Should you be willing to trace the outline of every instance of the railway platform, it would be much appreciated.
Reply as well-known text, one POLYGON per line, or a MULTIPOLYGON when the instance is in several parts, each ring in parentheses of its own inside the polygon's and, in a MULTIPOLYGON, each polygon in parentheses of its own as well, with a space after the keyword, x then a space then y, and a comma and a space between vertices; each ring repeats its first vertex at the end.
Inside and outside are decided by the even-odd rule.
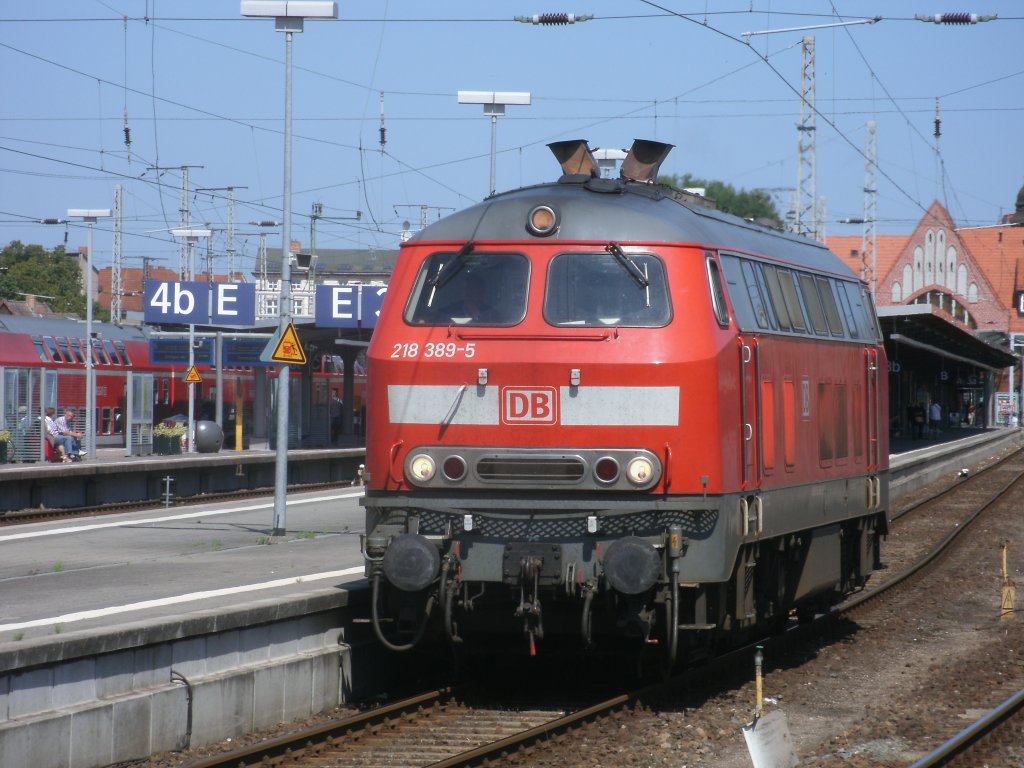
MULTIPOLYGON (((126 456, 125 448, 99 448, 94 455, 74 463, 10 463, 0 465, 0 513, 31 509, 62 509, 136 502, 173 503, 178 499, 208 494, 274 487, 276 452, 264 441, 251 443, 248 449, 241 451, 223 449, 218 452, 139 456, 126 456)), ((289 484, 297 486, 330 483, 359 482, 361 465, 365 458, 365 447, 353 438, 332 448, 288 450, 289 484)))
MULTIPOLYGON (((385 656, 367 626, 369 597, 359 540, 364 525, 359 486, 288 494, 287 534, 273 537, 273 500, 206 502, 0 529, 0 765, 93 768, 234 737, 368 696, 381 690, 381 675, 402 675, 404 658, 385 656)), ((893 502, 930 478, 955 477, 957 468, 1021 443, 1020 429, 950 430, 931 441, 892 441, 893 502)), ((247 456, 272 463, 275 453, 265 446, 255 446, 242 457, 233 452, 153 458, 126 458, 114 451, 81 464, 23 468, 57 476, 90 469, 97 480, 118 484, 126 474, 177 473, 188 464, 225 462, 223 471, 247 456)), ((361 456, 359 447, 331 449, 335 461, 361 456)), ((289 461, 302 460, 302 452, 289 451, 289 461)))

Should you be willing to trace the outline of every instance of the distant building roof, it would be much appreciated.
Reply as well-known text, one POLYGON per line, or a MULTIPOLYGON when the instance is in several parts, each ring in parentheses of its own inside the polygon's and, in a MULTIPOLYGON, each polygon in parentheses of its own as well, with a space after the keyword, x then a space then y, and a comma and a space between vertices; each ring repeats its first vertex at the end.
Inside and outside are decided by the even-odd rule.
POLYGON ((47 304, 46 304, 34 298, 27 300, 0 299, 0 314, 11 316, 40 317, 64 317, 66 316, 75 317, 75 315, 59 315, 52 312, 47 304))

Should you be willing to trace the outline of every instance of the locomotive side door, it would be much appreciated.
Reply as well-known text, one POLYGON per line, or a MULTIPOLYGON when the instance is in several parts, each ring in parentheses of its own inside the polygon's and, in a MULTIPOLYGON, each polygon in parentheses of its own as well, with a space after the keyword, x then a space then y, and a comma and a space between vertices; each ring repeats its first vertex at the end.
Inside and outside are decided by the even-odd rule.
POLYGON ((738 339, 741 372, 740 379, 741 387, 740 412, 741 470, 741 487, 745 489, 759 488, 761 481, 760 441, 761 437, 760 410, 760 372, 759 341, 756 336, 745 337, 741 335, 738 339))

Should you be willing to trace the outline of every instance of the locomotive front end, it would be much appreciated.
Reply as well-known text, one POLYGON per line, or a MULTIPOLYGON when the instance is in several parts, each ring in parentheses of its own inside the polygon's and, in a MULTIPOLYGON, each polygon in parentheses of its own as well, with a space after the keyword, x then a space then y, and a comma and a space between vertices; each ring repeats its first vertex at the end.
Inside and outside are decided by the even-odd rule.
MULTIPOLYGON (((395 649, 410 648, 426 630, 432 612, 452 641, 525 632, 531 652, 544 633, 582 633, 587 644, 600 631, 652 638, 657 585, 671 583, 672 559, 683 551, 681 511, 657 509, 669 485, 665 464, 681 422, 678 345, 665 334, 674 314, 666 260, 649 246, 565 238, 565 223, 627 234, 614 220, 620 200, 586 190, 578 178, 575 184, 549 185, 500 196, 432 227, 404 246, 369 353, 367 534, 364 542, 368 576, 374 584, 374 623, 381 641, 395 649), (475 234, 472 240, 452 237, 462 232, 475 234)), ((690 370, 690 395, 712 403, 715 377, 690 370)))

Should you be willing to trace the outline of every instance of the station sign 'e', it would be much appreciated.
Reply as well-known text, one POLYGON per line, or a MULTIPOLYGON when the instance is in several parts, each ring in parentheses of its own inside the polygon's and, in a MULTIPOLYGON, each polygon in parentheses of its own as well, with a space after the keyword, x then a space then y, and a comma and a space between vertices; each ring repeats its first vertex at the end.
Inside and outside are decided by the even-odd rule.
POLYGON ((255 285, 245 283, 210 283, 198 281, 146 281, 144 295, 145 299, 144 322, 158 324, 205 324, 243 326, 255 325, 255 285))
POLYGON ((315 296, 315 323, 318 328, 375 328, 387 287, 379 285, 348 284, 350 285, 317 285, 315 296))
POLYGON ((1024 291, 1018 291, 1015 296, 1016 302, 1016 306, 1017 312, 1019 316, 1024 316, 1024 291))

